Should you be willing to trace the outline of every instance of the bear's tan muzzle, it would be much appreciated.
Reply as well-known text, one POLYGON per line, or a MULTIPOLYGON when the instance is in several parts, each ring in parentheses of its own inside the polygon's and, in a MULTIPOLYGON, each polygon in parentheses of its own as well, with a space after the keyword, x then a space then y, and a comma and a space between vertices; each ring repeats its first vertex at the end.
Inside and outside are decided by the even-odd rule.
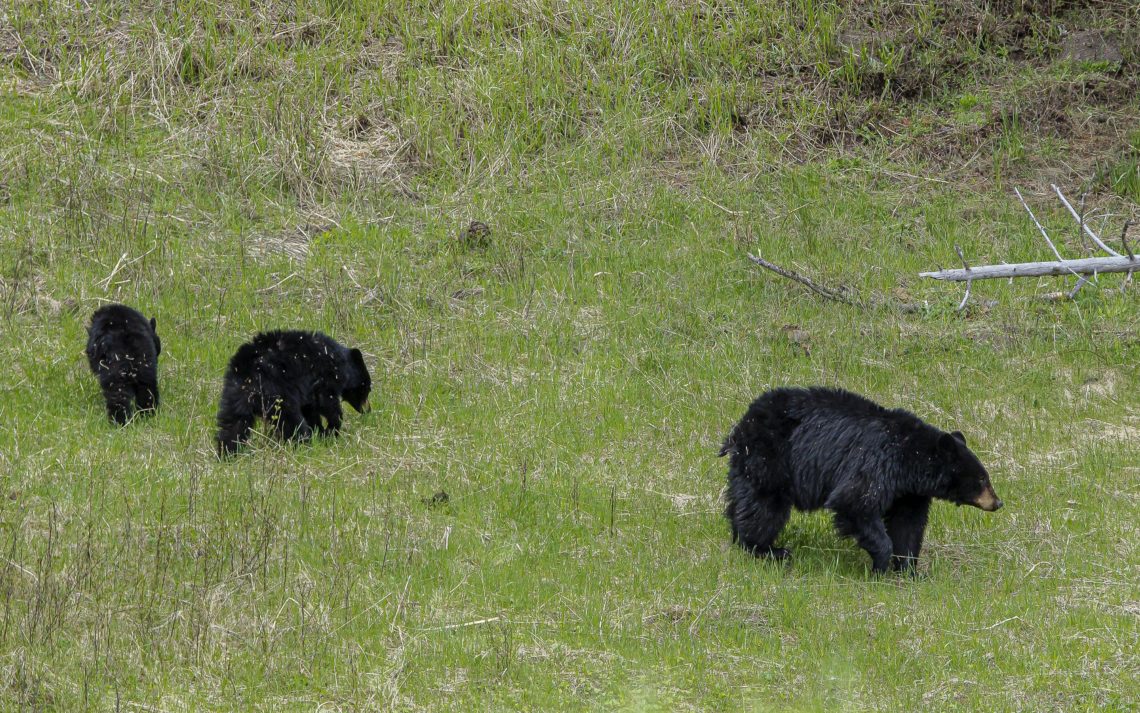
POLYGON ((1002 501, 997 496, 991 485, 987 484, 986 488, 982 492, 974 502, 970 503, 984 511, 991 512, 1000 509, 1003 505, 1002 501))

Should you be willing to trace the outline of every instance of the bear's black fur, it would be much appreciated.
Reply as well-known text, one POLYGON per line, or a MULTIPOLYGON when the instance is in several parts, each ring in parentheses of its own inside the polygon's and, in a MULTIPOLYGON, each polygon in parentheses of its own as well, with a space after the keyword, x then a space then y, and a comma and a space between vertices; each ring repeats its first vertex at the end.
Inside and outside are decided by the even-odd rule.
POLYGON ((156 331, 156 321, 123 304, 111 304, 94 311, 88 331, 86 354, 90 368, 99 382, 105 399, 108 417, 117 424, 125 424, 130 417, 133 406, 148 413, 158 408, 159 396, 157 381, 157 358, 161 351, 161 343, 156 331))
POLYGON ((913 569, 920 550, 932 497, 993 511, 1003 506, 992 487, 986 470, 969 448, 960 432, 944 433, 902 409, 888 410, 854 393, 828 388, 778 388, 760 395, 728 436, 719 455, 730 455, 726 510, 735 542, 756 556, 784 559, 790 552, 773 544, 787 521, 792 507, 807 511, 826 508, 833 511, 836 528, 842 536, 851 536, 871 555, 873 570, 913 569))
POLYGON ((321 433, 337 433, 342 423, 341 399, 345 400, 360 413, 367 412, 371 381, 360 350, 347 348, 320 332, 294 331, 272 331, 259 334, 240 347, 229 362, 217 417, 217 444, 220 456, 232 453, 246 440, 256 419, 261 418, 271 422, 277 435, 285 439, 309 440, 314 429, 321 433))

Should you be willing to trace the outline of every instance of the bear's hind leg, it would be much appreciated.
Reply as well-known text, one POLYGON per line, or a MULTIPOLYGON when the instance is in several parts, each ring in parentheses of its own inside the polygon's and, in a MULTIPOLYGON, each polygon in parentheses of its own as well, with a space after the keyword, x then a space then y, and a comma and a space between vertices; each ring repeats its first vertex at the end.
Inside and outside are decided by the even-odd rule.
POLYGON ((312 427, 306 420, 302 413, 300 408, 290 408, 286 406, 282 406, 277 409, 273 420, 275 429, 279 437, 285 440, 295 440, 303 442, 310 440, 312 436, 312 427))
POLYGON ((126 386, 117 382, 102 385, 102 389, 105 400, 108 417, 116 424, 123 425, 129 420, 133 395, 126 386))
POLYGON ((837 511, 834 516, 835 526, 840 535, 854 537, 859 545, 871 556, 873 572, 880 573, 888 571, 891 561, 892 543, 882 519, 875 515, 870 516, 842 511, 837 511))
POLYGON ((888 534, 892 542, 892 567, 896 570, 907 570, 913 573, 919 556, 928 515, 931 498, 908 497, 897 500, 885 516, 885 523, 888 534))
POLYGON ((225 457, 236 452, 242 443, 247 442, 254 422, 254 418, 241 415, 228 415, 219 414, 218 421, 219 428, 216 439, 219 456, 225 457))
POLYGON ((152 413, 157 410, 159 403, 159 396, 157 384, 153 382, 139 382, 135 387, 135 396, 138 407, 141 410, 152 413))
POLYGON ((757 557, 781 560, 786 558, 791 554, 787 549, 774 547, 775 540, 789 519, 791 507, 790 499, 785 496, 771 494, 763 495, 751 492, 730 501, 729 514, 734 540, 746 551, 757 557))
POLYGON ((257 417, 264 416, 264 411, 258 404, 259 395, 250 392, 248 383, 244 384, 236 379, 227 378, 224 385, 216 419, 218 430, 216 437, 218 455, 223 458, 236 452, 241 445, 249 440, 250 434, 257 417))

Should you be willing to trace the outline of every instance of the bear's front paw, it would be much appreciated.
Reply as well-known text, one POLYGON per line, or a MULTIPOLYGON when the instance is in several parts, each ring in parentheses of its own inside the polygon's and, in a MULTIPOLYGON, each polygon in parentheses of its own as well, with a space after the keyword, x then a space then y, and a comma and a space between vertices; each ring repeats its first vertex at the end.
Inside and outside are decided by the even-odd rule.
POLYGON ((872 573, 877 574, 885 574, 890 572, 892 568, 890 558, 874 559, 872 565, 872 573))
POLYGON ((766 551, 759 553, 759 556, 766 559, 777 560, 777 561, 790 559, 791 554, 790 550, 785 548, 771 548, 766 551))
POLYGON ((892 557, 891 567, 893 571, 909 573, 912 577, 916 575, 917 561, 917 557, 899 556, 897 555, 892 557))

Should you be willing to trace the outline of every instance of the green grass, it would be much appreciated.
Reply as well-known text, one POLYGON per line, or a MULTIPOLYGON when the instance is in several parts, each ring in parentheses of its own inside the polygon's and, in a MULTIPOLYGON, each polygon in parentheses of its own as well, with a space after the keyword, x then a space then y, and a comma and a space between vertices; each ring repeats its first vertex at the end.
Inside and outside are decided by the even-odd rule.
MULTIPOLYGON (((0 9, 0 298, 0 699, 1 710, 1130 710, 1140 687, 1138 481, 1140 324, 1135 287, 1106 275, 1067 302, 1040 299, 1072 280, 977 283, 970 310, 957 314, 960 287, 918 280, 917 272, 958 262, 954 246, 979 263, 1044 259, 1049 253, 1008 188, 1089 187, 1090 221, 1111 241, 1138 203, 1127 178, 1140 106, 1109 67, 1086 67, 1074 78, 1051 65, 1058 26, 1090 19, 1135 27, 1136 11, 1086 9, 1028 21, 1014 61, 1005 24, 1021 20, 966 4, 972 36, 930 1, 893 15, 884 1, 855 12, 838 3, 522 2, 404 4, 183 2, 161 4, 5 3, 0 9), (726 467, 716 448, 752 398, 771 385, 838 384, 967 434, 1007 505, 999 514, 935 505, 918 578, 872 577, 865 552, 834 535, 825 514, 794 514, 783 538, 795 555, 788 568, 756 561, 731 546, 719 499, 726 467), (213 417, 228 356, 257 329, 318 328, 364 351, 374 377, 373 413, 347 415, 343 436, 294 449, 265 439, 230 463, 213 458, 213 417), (106 300, 124 301, 158 317, 162 411, 119 430, 110 426, 82 354, 88 315, 106 300), (863 309, 822 300, 748 262, 751 252, 861 294, 863 309), (882 43, 850 56, 845 31, 855 25, 886 34, 882 43), (472 248, 457 237, 476 218, 492 226, 490 245, 472 248), (930 90, 902 96, 915 77, 931 79, 930 90), (1102 165, 1125 166, 1109 181, 1094 179, 1102 165)), ((1074 222, 1041 190, 1029 200, 1064 252, 1080 255, 1074 222)))

